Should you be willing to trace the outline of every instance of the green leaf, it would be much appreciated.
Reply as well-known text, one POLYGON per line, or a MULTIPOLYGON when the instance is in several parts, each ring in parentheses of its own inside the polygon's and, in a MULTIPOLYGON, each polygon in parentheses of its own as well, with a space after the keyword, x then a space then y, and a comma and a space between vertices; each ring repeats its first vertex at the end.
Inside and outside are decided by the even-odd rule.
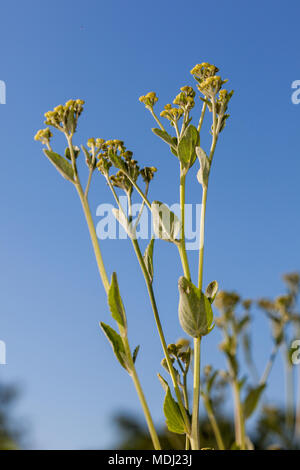
POLYGON ((52 151, 46 149, 42 149, 47 157, 60 173, 64 178, 72 182, 74 182, 75 181, 74 176, 74 172, 71 164, 64 158, 58 154, 52 151))
POLYGON ((153 221, 153 227, 155 235, 159 238, 168 241, 174 242, 179 232, 181 227, 181 223, 177 216, 171 211, 169 209, 166 205, 159 201, 153 201, 151 205, 151 209, 153 221))
POLYGON ((114 319, 124 328, 126 328, 126 315, 125 310, 120 293, 116 274, 115 271, 112 275, 111 282, 108 292, 108 302, 111 314, 114 319))
POLYGON ((133 361, 135 364, 137 357, 140 347, 140 345, 139 345, 134 349, 133 353, 133 357, 132 355, 133 359, 133 361))
POLYGON ((169 387, 169 386, 166 380, 158 373, 157 376, 158 374, 158 378, 165 392, 167 393, 167 391, 169 387))
POLYGON ((143 257, 146 268, 149 275, 150 281, 152 284, 153 280, 154 269, 153 266, 153 255, 154 243, 154 239, 153 237, 147 246, 143 257))
POLYGON ((207 187, 210 168, 210 162, 205 152, 201 147, 197 146, 196 149, 196 153, 200 163, 200 168, 197 174, 197 178, 199 183, 204 187, 207 187))
POLYGON ((92 156, 89 152, 84 145, 81 145, 82 150, 85 156, 87 165, 90 166, 92 162, 92 156))
MULTIPOLYGON (((73 146, 73 150, 75 159, 77 159, 80 153, 80 148, 77 146, 73 146)), ((71 157, 70 148, 68 147, 66 147, 65 152, 65 157, 69 160, 71 161, 72 160, 71 157)))
POLYGON ((177 138, 175 137, 170 136, 167 132, 162 130, 158 128, 152 128, 153 133, 159 137, 165 142, 170 145, 171 152, 177 157, 178 157, 177 148, 177 138))
POLYGON ((262 384, 258 386, 253 388, 250 388, 246 397, 243 404, 243 408, 244 418, 247 419, 252 415, 256 408, 259 402, 260 396, 261 398, 262 393, 266 386, 266 384, 262 384))
POLYGON ((125 215, 123 211, 119 209, 115 208, 113 208, 112 211, 113 215, 124 229, 128 235, 130 239, 134 238, 135 235, 131 225, 125 215))
POLYGON ((193 165, 196 159, 196 155, 195 150, 196 147, 199 143, 199 134, 197 130, 193 125, 189 125, 184 135, 181 139, 178 145, 178 156, 184 168, 187 170, 193 165))
POLYGON ((108 156, 112 164, 112 165, 121 170, 126 172, 126 167, 124 162, 120 156, 115 153, 111 150, 109 150, 108 156))
POLYGON ((205 292, 205 296, 207 297, 211 304, 213 303, 217 294, 218 288, 218 282, 216 281, 212 281, 206 288, 205 292))
POLYGON ((166 419, 166 423, 169 431, 179 434, 185 434, 185 427, 184 423, 178 403, 174 400, 171 394, 169 386, 168 385, 163 407, 163 408, 166 419))
POLYGON ((207 335, 214 327, 212 324, 213 318, 213 314, 210 302, 206 296, 195 286, 189 280, 184 277, 180 277, 178 283, 180 297, 179 302, 179 321, 184 331, 192 337, 199 337, 207 335))
POLYGON ((118 360, 122 366, 123 367, 127 370, 128 370, 127 364, 125 362, 126 355, 125 350, 121 336, 112 328, 108 325, 100 321, 100 325, 104 333, 111 344, 114 352, 118 360))
POLYGON ((159 137, 163 140, 168 144, 171 146, 173 146, 174 143, 171 136, 165 131, 158 128, 152 128, 153 133, 159 137))

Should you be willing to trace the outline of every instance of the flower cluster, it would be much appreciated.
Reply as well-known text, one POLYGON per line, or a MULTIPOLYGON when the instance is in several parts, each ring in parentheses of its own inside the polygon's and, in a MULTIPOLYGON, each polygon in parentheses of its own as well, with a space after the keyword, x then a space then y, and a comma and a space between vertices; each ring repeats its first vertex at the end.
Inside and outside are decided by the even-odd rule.
POLYGON ((39 141, 44 145, 46 145, 48 146, 50 142, 50 140, 53 135, 49 128, 44 128, 46 129, 42 129, 37 132, 34 138, 34 140, 39 141))
POLYGON ((158 97, 157 97, 155 92, 150 92, 145 95, 146 96, 141 96, 139 99, 139 101, 145 104, 146 108, 152 109, 158 100, 158 97))
POLYGON ((213 98, 221 89, 222 85, 228 81, 226 80, 222 80, 220 76, 216 75, 219 70, 217 67, 208 63, 204 63, 198 64, 191 70, 191 73, 194 77, 198 83, 197 87, 202 94, 209 98, 213 98))
POLYGON ((75 100, 70 100, 65 103, 65 105, 60 105, 54 108, 53 111, 49 111, 45 113, 46 120, 45 123, 46 125, 50 125, 65 133, 69 135, 73 135, 76 130, 77 124, 78 119, 81 114, 83 110, 84 101, 79 99, 75 100))
POLYGON ((166 104, 164 107, 164 109, 160 114, 161 117, 164 117, 170 121, 172 125, 180 119, 184 112, 182 109, 183 108, 174 107, 173 108, 171 104, 166 104))
POLYGON ((195 92, 193 88, 189 86, 185 86, 180 89, 182 91, 176 97, 173 102, 173 104, 178 105, 183 111, 187 111, 191 110, 194 106, 195 103, 194 98, 196 93, 195 92))
POLYGON ((142 177, 144 182, 146 183, 150 183, 154 176, 154 173, 158 170, 154 167, 146 167, 142 169, 141 168, 140 173, 142 177))

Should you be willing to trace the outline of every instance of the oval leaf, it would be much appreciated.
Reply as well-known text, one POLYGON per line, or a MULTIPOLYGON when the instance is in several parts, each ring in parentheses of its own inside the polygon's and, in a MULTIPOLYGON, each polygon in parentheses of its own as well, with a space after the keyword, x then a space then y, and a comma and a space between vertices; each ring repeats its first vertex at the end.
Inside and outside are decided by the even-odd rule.
POLYGON ((125 349, 122 340, 121 336, 112 328, 108 325, 100 321, 100 325, 104 333, 111 344, 116 357, 122 366, 123 367, 127 370, 128 370, 128 368, 125 362, 126 356, 125 349))
POLYGON ((213 303, 215 298, 217 294, 218 288, 218 282, 216 281, 212 281, 207 287, 205 291, 205 296, 207 297, 211 304, 213 303))
POLYGON ((174 242, 180 230, 181 226, 180 220, 178 218, 166 205, 158 201, 153 201, 151 205, 151 209, 153 221, 153 227, 155 235, 159 238, 168 241, 174 242))
POLYGON ((126 328, 126 315, 125 310, 120 293, 116 274, 115 271, 112 275, 111 282, 108 293, 108 302, 110 310, 112 317, 118 322, 121 327, 126 328))
POLYGON ((196 128, 191 124, 187 129, 184 135, 180 141, 178 145, 178 156, 184 168, 187 170, 192 166, 196 159, 195 149, 199 142, 199 134, 196 128))
POLYGON ((266 384, 262 384, 258 386, 253 388, 250 388, 246 397, 243 404, 243 408, 244 418, 247 419, 252 415, 256 408, 259 402, 262 393, 266 386, 266 384))
POLYGON ((146 249, 143 257, 144 261, 150 280, 151 284, 153 281, 153 276, 154 272, 153 263, 153 256, 154 242, 154 238, 152 238, 148 245, 146 249))
POLYGON ((174 400, 171 394, 169 386, 167 390, 164 402, 163 408, 166 419, 166 423, 169 431, 179 434, 185 434, 185 427, 184 423, 178 403, 174 400))
POLYGON ((214 327, 212 324, 213 318, 213 314, 210 301, 208 299, 200 290, 184 277, 181 277, 178 282, 179 294, 180 294, 179 305, 179 319, 181 326, 186 333, 193 337, 199 337, 207 335, 214 327))
POLYGON ((46 149, 42 149, 47 157, 60 173, 64 178, 72 182, 76 181, 75 180, 74 177, 74 173, 72 165, 64 158, 58 154, 52 151, 46 149))

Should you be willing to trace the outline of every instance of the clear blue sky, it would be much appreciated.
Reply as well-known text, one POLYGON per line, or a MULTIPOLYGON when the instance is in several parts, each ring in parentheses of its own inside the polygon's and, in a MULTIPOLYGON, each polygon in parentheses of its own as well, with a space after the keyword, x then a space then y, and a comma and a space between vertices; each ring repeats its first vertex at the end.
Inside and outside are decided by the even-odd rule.
MULTIPOLYGON (((300 106, 291 104, 291 82, 300 78, 299 37, 299 2, 265 1, 151 1, 52 1, 48 3, 29 0, 25 2, 11 0, 1 7, 1 59, 0 78, 7 84, 7 105, 0 105, 1 183, 0 280, 0 338, 7 343, 7 366, 0 366, 0 378, 18 383, 24 392, 15 413, 27 420, 31 432, 28 445, 33 448, 102 448, 114 444, 112 421, 113 413, 124 409, 139 413, 139 406, 130 380, 120 368, 97 325, 99 320, 110 321, 104 291, 100 283, 86 227, 74 189, 47 162, 33 136, 42 125, 44 112, 71 98, 82 98, 87 102, 75 143, 81 143, 91 136, 123 138, 139 161, 159 168, 151 189, 151 197, 171 203, 177 199, 178 172, 175 160, 151 132, 152 120, 138 100, 139 95, 152 90, 158 91, 161 106, 173 99, 182 85, 194 85, 189 71, 196 63, 207 61, 217 64, 235 92, 230 106, 231 118, 218 146, 209 191, 205 269, 205 282, 216 278, 223 289, 235 289, 245 296, 276 295, 282 290, 280 274, 300 268, 299 244, 300 106)), ((162 390, 155 376, 162 356, 143 282, 128 241, 107 241, 103 245, 109 273, 117 267, 121 290, 126 301, 132 345, 142 342, 138 368, 156 421, 161 422, 162 390)), ((182 335, 177 320, 177 279, 181 272, 175 249, 161 241, 155 248, 156 273, 160 281, 155 283, 163 323, 167 328, 167 341, 172 342, 182 335)), ((256 358, 261 369, 268 354, 270 332, 258 312, 254 330, 256 358)), ((205 340, 203 356, 205 361, 222 364, 217 348, 220 338, 217 330, 205 340)), ((93 214, 99 202, 112 202, 101 177, 96 178, 91 195, 93 214)), ((282 391, 281 365, 279 360, 272 376, 270 398, 279 399, 282 391)), ((193 175, 188 185, 188 202, 199 202, 201 193, 193 175)), ((196 266, 195 252, 190 260, 196 266)))

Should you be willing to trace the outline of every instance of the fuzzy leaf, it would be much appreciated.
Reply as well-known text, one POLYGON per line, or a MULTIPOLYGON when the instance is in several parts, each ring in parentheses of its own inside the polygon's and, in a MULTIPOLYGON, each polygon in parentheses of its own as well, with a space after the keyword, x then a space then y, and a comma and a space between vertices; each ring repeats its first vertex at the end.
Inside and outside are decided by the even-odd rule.
POLYGON ((178 403, 174 400, 171 394, 169 386, 167 389, 163 407, 166 419, 166 423, 169 431, 179 434, 185 434, 185 427, 184 423, 178 403))
POLYGON ((205 292, 205 296, 207 297, 211 304, 213 303, 215 298, 217 294, 218 288, 218 282, 216 281, 212 281, 206 288, 205 292))
POLYGON ((247 419, 252 415, 256 408, 259 402, 262 393, 266 386, 266 384, 261 384, 256 387, 252 388, 250 388, 246 397, 243 404, 243 408, 244 418, 247 419))
POLYGON ((152 284, 153 280, 154 269, 153 266, 153 255, 154 243, 154 239, 153 237, 147 246, 143 257, 144 258, 144 262, 150 278, 150 281, 152 284))
POLYGON ((126 363, 124 359, 126 356, 125 349, 122 340, 121 336, 112 328, 108 325, 100 321, 100 325, 107 338, 111 344, 114 352, 118 360, 122 366, 123 367, 127 370, 128 370, 126 363))
POLYGON ((184 168, 187 170, 193 165, 196 159, 196 155, 195 150, 196 147, 199 143, 199 134, 196 128, 191 124, 187 129, 184 135, 181 139, 178 145, 178 156, 184 168))
POLYGON ((208 158, 205 152, 200 146, 196 147, 196 153, 200 163, 200 169, 198 170, 197 177, 198 181, 203 187, 207 187, 210 168, 210 163, 208 158))
POLYGON ((162 130, 158 128, 153 128, 152 130, 154 134, 161 138, 163 140, 168 144, 171 146, 173 145, 172 136, 170 136, 167 132, 162 130))
POLYGON ((157 376, 158 374, 158 378, 165 392, 167 393, 167 391, 169 387, 169 386, 166 380, 158 373, 157 376))
POLYGON ((168 241, 174 242, 180 230, 181 223, 177 216, 171 211, 169 209, 166 205, 161 202, 157 201, 153 201, 151 205, 151 209, 153 220, 153 227, 155 235, 161 239, 168 241))
POLYGON ((132 228, 122 210, 115 208, 113 208, 112 211, 113 215, 124 229, 128 235, 131 239, 134 238, 134 233, 132 230, 132 228))
POLYGON ((124 328, 126 328, 126 315, 125 310, 120 293, 116 274, 115 271, 112 275, 111 282, 108 293, 108 302, 111 314, 114 319, 124 328))
POLYGON ((46 149, 42 149, 47 157, 60 173, 64 178, 72 182, 74 182, 74 172, 71 164, 64 158, 58 154, 52 151, 46 149))
POLYGON ((199 337, 207 335, 213 328, 212 322, 213 320, 213 314, 210 301, 208 299, 200 290, 184 277, 180 277, 178 284, 180 297, 179 302, 179 319, 181 326, 186 333, 193 337, 199 337))
POLYGON ((177 138, 175 137, 170 136, 167 132, 162 130, 158 128, 152 128, 153 133, 159 137, 170 146, 171 152, 177 157, 178 157, 177 150, 177 138))

